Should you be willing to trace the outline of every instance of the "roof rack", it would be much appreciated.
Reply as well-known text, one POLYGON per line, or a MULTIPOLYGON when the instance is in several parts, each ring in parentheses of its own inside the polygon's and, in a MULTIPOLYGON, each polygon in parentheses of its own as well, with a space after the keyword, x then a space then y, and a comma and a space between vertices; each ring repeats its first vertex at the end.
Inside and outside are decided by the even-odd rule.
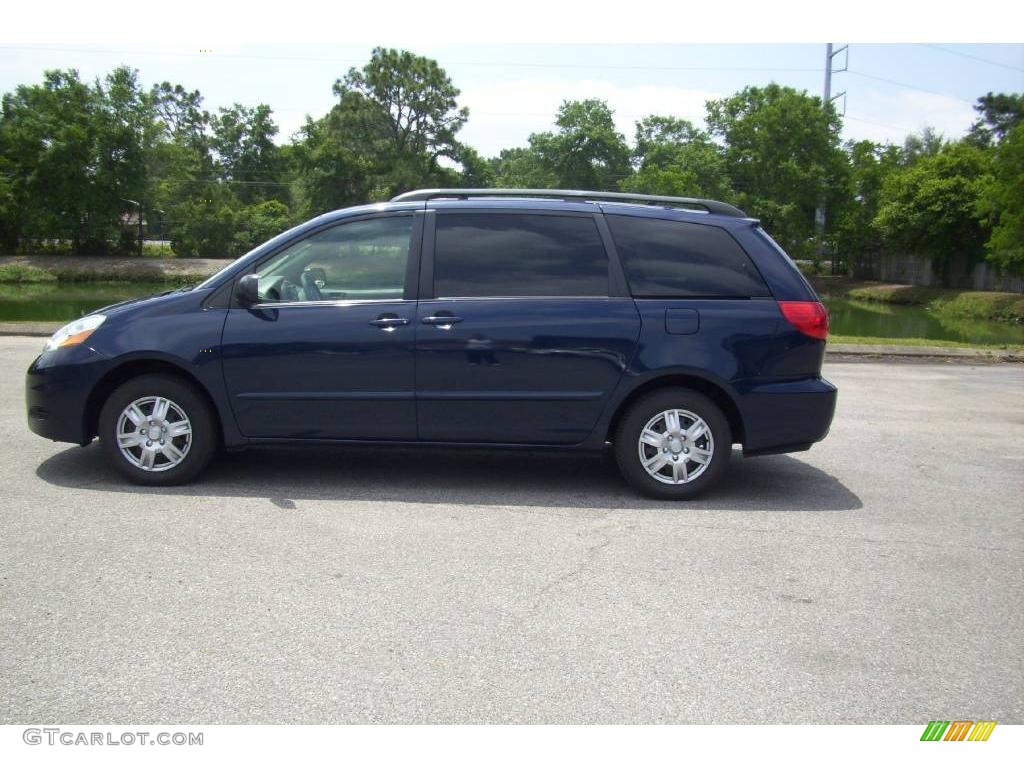
POLYGON ((698 208, 714 214, 746 218, 747 214, 740 209, 727 203, 709 199, 652 195, 621 192, 603 192, 579 190, 539 189, 436 188, 416 190, 404 193, 392 198, 391 202, 425 201, 444 198, 466 199, 475 198, 550 198, 571 201, 619 202, 624 203, 641 203, 671 207, 698 208))

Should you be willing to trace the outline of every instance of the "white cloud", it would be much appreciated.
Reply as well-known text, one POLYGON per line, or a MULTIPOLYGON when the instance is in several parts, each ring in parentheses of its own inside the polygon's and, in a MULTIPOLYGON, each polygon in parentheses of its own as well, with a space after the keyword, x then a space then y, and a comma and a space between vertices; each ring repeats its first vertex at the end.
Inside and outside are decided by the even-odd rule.
MULTIPOLYGON (((501 149, 526 145, 530 133, 553 129, 555 115, 562 101, 595 98, 606 100, 614 111, 617 128, 632 143, 635 122, 652 113, 685 118, 701 126, 705 116, 705 102, 728 94, 706 90, 654 85, 620 85, 600 79, 567 80, 538 78, 508 80, 485 84, 471 84, 462 88, 459 103, 470 108, 470 119, 458 137, 487 157, 497 155, 501 149)), ((956 139, 964 134, 977 117, 969 103, 955 98, 909 90, 858 88, 849 95, 843 133, 844 139, 864 139, 901 144, 906 136, 930 126, 948 139, 956 139)), ((318 118, 333 105, 333 96, 317 94, 318 102, 307 109, 280 109, 274 113, 281 125, 280 140, 285 141, 302 125, 306 113, 318 118)))
POLYGON ((600 80, 521 79, 484 85, 474 85, 463 88, 459 101, 470 109, 470 120, 460 134, 461 140, 474 147, 485 156, 495 155, 503 148, 526 145, 530 133, 552 129, 557 110, 563 101, 596 98, 605 100, 614 111, 617 127, 631 142, 634 132, 634 122, 650 114, 665 114, 688 119, 699 125, 703 123, 706 100, 719 98, 720 94, 710 91, 664 86, 623 86, 600 80))
POLYGON ((941 95, 907 90, 895 92, 883 92, 865 89, 858 91, 855 98, 851 96, 847 105, 847 117, 844 123, 844 138, 869 139, 879 142, 901 143, 909 133, 919 133, 924 127, 931 127, 950 140, 961 137, 975 120, 976 115, 971 105, 961 100, 941 95))
MULTIPOLYGON (((688 119, 698 125, 703 125, 706 101, 724 96, 714 91, 655 85, 624 86, 598 79, 568 80, 544 79, 521 79, 469 86, 463 89, 460 102, 470 108, 470 119, 459 137, 486 156, 496 155, 503 148, 526 145, 530 133, 552 129, 556 111, 564 100, 595 98, 606 100, 614 111, 618 130, 632 142, 635 121, 650 114, 665 114, 688 119)), ((971 105, 956 98, 910 90, 857 89, 848 99, 843 135, 848 139, 869 139, 881 142, 901 143, 906 136, 930 126, 949 139, 956 139, 964 134, 976 117, 971 105)))

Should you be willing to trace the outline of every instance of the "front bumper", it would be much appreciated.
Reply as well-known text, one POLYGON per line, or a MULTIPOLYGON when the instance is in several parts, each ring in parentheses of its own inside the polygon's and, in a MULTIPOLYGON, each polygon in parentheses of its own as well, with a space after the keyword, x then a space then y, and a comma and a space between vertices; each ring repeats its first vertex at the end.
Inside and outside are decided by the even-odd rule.
POLYGON ((29 429, 40 436, 57 441, 86 445, 93 437, 86 418, 89 395, 108 367, 106 358, 88 347, 80 346, 42 353, 27 370, 25 390, 27 418, 29 429))
POLYGON ((837 400, 837 388, 825 379, 816 377, 800 380, 757 385, 742 393, 739 399, 739 405, 743 418, 745 433, 743 446, 745 455, 793 452, 807 449, 815 442, 822 440, 828 434, 834 414, 837 400))

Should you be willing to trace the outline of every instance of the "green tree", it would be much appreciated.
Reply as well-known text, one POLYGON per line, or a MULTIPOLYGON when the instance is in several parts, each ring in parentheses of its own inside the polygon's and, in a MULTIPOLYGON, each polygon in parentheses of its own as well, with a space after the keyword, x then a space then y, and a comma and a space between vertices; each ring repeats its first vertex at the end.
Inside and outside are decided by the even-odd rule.
POLYGON ((208 143, 206 133, 210 120, 209 113, 202 108, 203 99, 199 91, 187 91, 181 84, 173 85, 165 81, 152 87, 149 93, 149 101, 155 113, 155 117, 163 128, 168 139, 179 139, 184 142, 207 147, 208 143))
POLYGON ((868 140, 849 142, 846 147, 850 170, 848 180, 847 198, 833 213, 834 226, 829 233, 842 268, 859 274, 864 266, 872 262, 882 249, 882 236, 874 224, 881 200, 882 187, 888 175, 900 164, 901 149, 892 145, 880 145, 868 140))
POLYGON ((820 99, 788 87, 771 84, 764 87, 749 87, 730 97, 707 103, 707 121, 710 132, 724 143, 726 167, 738 204, 752 215, 761 218, 769 230, 794 257, 807 257, 813 254, 814 214, 816 207, 823 202, 830 210, 844 198, 846 163, 839 141, 840 120, 831 104, 823 107, 820 99))
POLYGON ((456 167, 462 163, 463 147, 456 138, 468 117, 468 111, 458 105, 459 91, 436 61, 404 51, 376 47, 368 64, 361 69, 352 69, 333 86, 339 102, 321 120, 308 119, 299 136, 303 146, 295 151, 298 185, 307 213, 375 199, 384 199, 416 187, 431 186, 455 178, 458 172, 441 164, 443 158, 456 167))
POLYGON ((980 117, 972 126, 969 134, 972 140, 982 146, 986 146, 1000 142, 1016 126, 1024 120, 1024 94, 988 93, 977 100, 974 108, 980 117))
POLYGON ((238 211, 235 218, 235 230, 230 255, 234 256, 243 254, 289 228, 293 223, 288 207, 278 200, 267 200, 243 208, 238 211))
POLYGON ((930 126, 926 126, 919 134, 911 134, 906 137, 900 153, 900 162, 904 165, 909 165, 923 157, 928 157, 938 154, 945 144, 943 137, 930 126))
POLYGON ((913 163, 893 171, 883 181, 880 206, 874 222, 881 233, 888 248, 930 258, 947 286, 955 273, 963 271, 982 255, 987 232, 980 222, 977 210, 980 194, 986 182, 989 160, 984 151, 969 142, 962 141, 945 145, 935 154, 920 157, 913 163))
POLYGON ((622 183, 623 190, 651 194, 704 197, 729 200, 733 195, 726 170, 723 153, 707 132, 698 129, 689 121, 672 117, 651 115, 636 124, 636 135, 634 155, 637 170, 622 183))
POLYGON ((96 115, 97 146, 97 163, 93 180, 92 205, 97 217, 92 233, 94 250, 105 250, 106 243, 119 241, 120 249, 126 252, 134 252, 137 245, 138 218, 134 227, 122 226, 122 217, 127 213, 144 219, 152 208, 146 158, 157 140, 160 131, 147 96, 139 84, 137 71, 120 66, 94 87, 98 107, 96 115))
POLYGON ((238 254, 236 239, 240 203, 228 187, 223 184, 209 184, 204 187, 203 197, 187 197, 174 206, 169 231, 172 247, 178 256, 189 257, 223 258, 238 254))
POLYGON ((99 253, 119 244, 126 252, 136 249, 137 219, 128 227, 126 216, 151 218, 160 207, 159 170, 179 168, 181 158, 161 151, 169 141, 153 92, 146 92, 140 87, 136 71, 121 66, 91 86, 82 82, 74 70, 47 72, 41 85, 21 86, 4 97, 3 117, 0 121, 0 163, 8 180, 6 192, 9 209, 18 212, 13 222, 0 208, 0 230, 8 243, 26 236, 68 239, 77 253, 99 253))
MULTIPOLYGON (((374 184, 373 176, 378 170, 376 159, 362 152, 346 139, 347 128, 343 124, 336 108, 319 120, 308 118, 299 132, 299 141, 293 146, 292 160, 295 176, 294 187, 303 212, 307 216, 372 199, 371 190, 374 184)), ((378 199, 386 197, 385 192, 378 195, 378 199)))
POLYGON ((460 186, 474 188, 489 188, 495 185, 495 174, 491 164, 473 148, 460 143, 457 148, 457 152, 462 169, 452 181, 460 186))
POLYGON ((619 185, 631 172, 630 152, 623 135, 616 130, 613 113, 605 101, 594 99, 578 101, 564 101, 558 111, 555 122, 558 131, 534 134, 529 137, 530 149, 535 156, 539 167, 555 186, 563 188, 591 189, 604 191, 617 189, 619 185))
POLYGON ((978 207, 979 212, 992 226, 991 236, 986 244, 989 259, 1004 268, 1019 273, 1024 273, 1024 123, 1018 123, 1005 134, 994 151, 991 176, 984 183, 978 207))
POLYGON ((222 108, 211 119, 212 136, 211 145, 216 154, 216 166, 219 178, 232 184, 239 200, 246 204, 287 197, 287 189, 284 183, 284 167, 280 150, 273 141, 278 129, 272 118, 272 109, 263 103, 251 109, 237 103, 229 108, 222 108))
POLYGON ((99 215, 93 208, 94 182, 99 161, 97 150, 97 101, 95 92, 80 80, 76 70, 53 70, 45 72, 42 85, 19 85, 14 92, 4 95, 0 128, 0 143, 9 180, 7 194, 12 202, 9 211, 15 212, 15 220, 6 219, 4 229, 13 237, 59 237, 71 240, 76 252, 87 238, 87 225, 99 215))
POLYGON ((203 100, 199 91, 188 91, 182 86, 165 82, 153 86, 149 93, 149 100, 159 132, 156 141, 146 157, 152 204, 151 219, 153 224, 160 222, 162 235, 169 235, 179 255, 195 255, 196 244, 205 238, 200 234, 211 214, 209 201, 222 196, 217 183, 217 172, 211 147, 210 115, 203 107, 203 100), (195 232, 189 230, 194 226, 199 229, 195 232))
POLYGON ((2 146, 0 146, 0 247, 8 251, 13 251, 18 245, 18 217, 13 188, 8 178, 6 168, 2 153, 2 146))
POLYGON ((606 191, 615 190, 631 174, 630 151, 623 136, 615 129, 613 112, 604 101, 592 99, 580 101, 564 101, 558 110, 555 121, 558 131, 531 134, 528 146, 506 149, 490 161, 497 184, 504 187, 588 189, 606 191))
POLYGON ((284 177, 284 158, 273 140, 277 129, 265 104, 249 110, 238 105, 223 110, 211 121, 198 92, 165 82, 145 91, 140 87, 136 71, 121 66, 91 85, 82 82, 74 70, 47 72, 41 85, 21 86, 3 98, 0 123, 0 240, 11 248, 23 238, 44 237, 70 240, 76 253, 99 253, 115 246, 132 253, 137 246, 138 214, 147 218, 152 232, 163 221, 181 255, 228 256, 264 238, 291 220, 284 204, 264 205, 267 200, 287 196, 287 186, 264 184, 284 177))
POLYGON ((497 187, 514 188, 533 188, 546 189, 559 187, 559 182, 554 172, 546 166, 542 157, 532 146, 503 149, 497 157, 491 158, 489 162, 497 187))

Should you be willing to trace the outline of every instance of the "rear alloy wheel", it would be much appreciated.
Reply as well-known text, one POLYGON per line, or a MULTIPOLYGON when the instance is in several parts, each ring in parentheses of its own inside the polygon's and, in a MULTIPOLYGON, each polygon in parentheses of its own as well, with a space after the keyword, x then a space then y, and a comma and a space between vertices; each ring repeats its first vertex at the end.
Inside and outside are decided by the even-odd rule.
POLYGON ((641 463, 649 475, 660 482, 672 485, 686 484, 695 481, 707 470, 714 450, 714 438, 706 422, 700 417, 688 411, 674 408, 657 414, 649 420, 641 432, 638 442, 638 447, 641 463))
POLYGON ((187 482, 195 477, 208 463, 217 445, 217 433, 210 409, 205 400, 183 380, 163 375, 147 375, 128 381, 113 392, 102 409, 99 421, 101 443, 108 459, 120 473, 133 482, 148 485, 173 485, 187 482))
POLYGON ((731 434, 728 423, 721 411, 710 399, 700 393, 685 389, 658 390, 634 403, 623 416, 615 437, 615 453, 620 470, 628 482, 645 495, 665 499, 687 499, 700 494, 717 482, 725 468, 731 451, 731 434))

